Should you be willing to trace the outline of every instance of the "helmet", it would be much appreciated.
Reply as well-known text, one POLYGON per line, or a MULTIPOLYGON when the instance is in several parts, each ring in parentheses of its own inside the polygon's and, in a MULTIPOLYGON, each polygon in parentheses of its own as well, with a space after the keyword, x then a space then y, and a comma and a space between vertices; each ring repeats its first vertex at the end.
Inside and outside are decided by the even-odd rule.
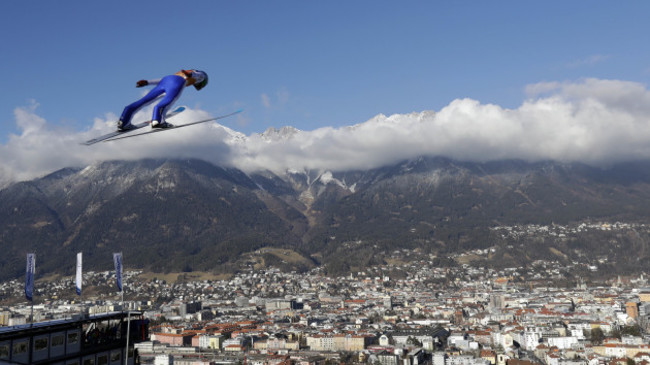
POLYGON ((208 76, 206 72, 198 70, 193 70, 192 72, 192 76, 196 81, 193 86, 197 89, 195 90, 200 90, 206 86, 208 82, 208 76))

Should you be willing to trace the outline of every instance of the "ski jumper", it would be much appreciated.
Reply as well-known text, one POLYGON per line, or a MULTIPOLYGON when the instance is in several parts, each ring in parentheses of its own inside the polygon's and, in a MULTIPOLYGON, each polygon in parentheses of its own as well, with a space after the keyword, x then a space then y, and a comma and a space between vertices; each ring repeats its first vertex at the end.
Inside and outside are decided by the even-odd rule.
POLYGON ((126 124, 130 123, 133 114, 138 110, 154 101, 163 94, 165 94, 161 100, 154 108, 152 117, 152 121, 164 122, 164 114, 169 108, 181 95, 186 83, 186 79, 178 75, 168 75, 159 80, 149 80, 147 84, 157 84, 154 88, 141 99, 127 106, 124 110, 120 119, 126 124))
POLYGON ((175 74, 166 76, 161 79, 151 80, 142 80, 138 82, 138 87, 149 85, 157 85, 151 90, 145 96, 125 107, 119 121, 119 126, 130 125, 133 114, 141 108, 153 102, 164 94, 159 103, 155 105, 151 121, 153 126, 161 124, 165 125, 164 117, 168 109, 177 101, 185 87, 192 85, 198 90, 202 89, 208 83, 208 78, 205 72, 197 70, 181 70, 175 74))

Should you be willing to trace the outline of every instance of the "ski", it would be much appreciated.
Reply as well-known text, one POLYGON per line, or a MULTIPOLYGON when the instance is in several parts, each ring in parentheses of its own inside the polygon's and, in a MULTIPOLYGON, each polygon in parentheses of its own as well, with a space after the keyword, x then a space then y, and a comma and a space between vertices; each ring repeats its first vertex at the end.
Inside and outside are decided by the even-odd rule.
POLYGON ((189 126, 226 118, 239 113, 243 111, 243 108, 236 111, 225 115, 188 123, 167 128, 152 129, 146 132, 124 136, 120 136, 115 138, 107 139, 103 140, 103 142, 115 141, 116 140, 140 136, 148 134, 178 129, 180 128, 189 126))
MULTIPOLYGON (((124 131, 116 131, 94 138, 89 140, 82 143, 84 145, 90 145, 124 134, 129 133, 136 130, 148 125, 152 122, 150 120, 137 124, 133 124, 134 128, 124 131)), ((165 115, 165 118, 169 118, 178 114, 185 110, 185 106, 180 106, 165 115)))

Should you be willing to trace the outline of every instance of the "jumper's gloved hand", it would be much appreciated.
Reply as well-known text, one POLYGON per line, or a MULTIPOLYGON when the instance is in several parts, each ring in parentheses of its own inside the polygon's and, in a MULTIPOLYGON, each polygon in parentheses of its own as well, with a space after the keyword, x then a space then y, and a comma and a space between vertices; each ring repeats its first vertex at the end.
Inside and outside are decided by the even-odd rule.
POLYGON ((147 85, 148 85, 148 81, 146 80, 139 80, 138 82, 137 80, 136 87, 143 87, 147 85))

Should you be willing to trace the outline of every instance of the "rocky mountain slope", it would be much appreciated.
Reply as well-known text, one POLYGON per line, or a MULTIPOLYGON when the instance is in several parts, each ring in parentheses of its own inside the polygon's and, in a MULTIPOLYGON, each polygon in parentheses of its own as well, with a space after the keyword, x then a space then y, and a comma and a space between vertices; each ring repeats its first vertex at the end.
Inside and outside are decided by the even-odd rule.
MULTIPOLYGON (((265 247, 280 247, 292 250, 307 259, 285 263, 285 269, 301 270, 313 265, 325 265, 329 270, 339 272, 383 261, 383 253, 402 247, 433 253, 442 258, 460 250, 506 244, 503 238, 489 229, 495 226, 537 224, 561 224, 591 220, 645 222, 650 214, 650 162, 620 164, 606 169, 577 164, 561 164, 552 162, 530 163, 519 161, 476 163, 454 161, 444 158, 418 158, 382 168, 363 171, 289 171, 280 175, 267 171, 246 174, 240 170, 215 166, 201 160, 155 160, 102 162, 82 169, 64 169, 39 179, 13 184, 0 191, 0 246, 5 252, 0 258, 0 280, 24 275, 25 253, 36 252, 38 272, 70 274, 74 271, 74 253, 84 251, 84 267, 89 270, 111 269, 111 252, 123 251, 126 266, 160 272, 197 270, 223 272, 245 267, 245 255, 265 247)), ((643 236, 634 241, 637 249, 646 247, 648 240, 643 236)), ((599 237, 592 238, 590 244, 600 247, 599 237)), ((546 242, 547 246, 562 246, 557 242, 546 242)), ((282 265, 282 260, 274 259, 274 264, 282 265)), ((564 242, 563 250, 572 249, 564 242)))

